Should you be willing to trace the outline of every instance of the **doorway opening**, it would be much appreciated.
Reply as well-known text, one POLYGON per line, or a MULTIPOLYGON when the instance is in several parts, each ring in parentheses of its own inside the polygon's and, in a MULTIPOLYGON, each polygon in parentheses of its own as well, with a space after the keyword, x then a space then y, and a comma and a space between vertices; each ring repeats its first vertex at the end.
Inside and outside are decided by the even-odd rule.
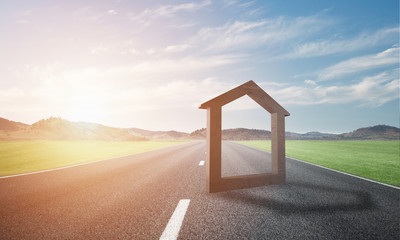
POLYGON ((272 173, 271 150, 271 114, 246 95, 232 102, 227 104, 222 107, 222 136, 221 159, 221 173, 222 177, 229 177, 255 174, 272 173), (253 148, 261 148, 265 151, 258 150, 253 148))

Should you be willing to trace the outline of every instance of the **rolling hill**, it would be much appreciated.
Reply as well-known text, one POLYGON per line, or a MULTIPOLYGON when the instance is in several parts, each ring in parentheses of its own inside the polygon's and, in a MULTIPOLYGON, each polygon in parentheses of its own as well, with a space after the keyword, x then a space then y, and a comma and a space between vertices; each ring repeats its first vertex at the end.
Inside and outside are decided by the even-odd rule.
MULTIPOLYGON (((51 118, 41 120, 31 125, 0 118, 0 140, 96 140, 119 141, 163 140, 198 140, 206 138, 206 129, 204 128, 189 133, 174 131, 154 131, 137 128, 118 128, 106 126, 100 124, 84 122, 73 122, 60 118, 51 117, 51 118)), ((376 126, 360 128, 352 132, 339 134, 334 134, 315 132, 302 133, 286 132, 286 139, 289 140, 400 140, 400 128, 383 125, 376 125, 376 126)), ((222 140, 266 140, 271 138, 271 132, 267 130, 238 128, 226 129, 222 130, 222 140)))
POLYGON ((22 123, 8 120, 9 119, 1 118, 0 116, 0 130, 3 131, 15 131, 27 128, 30 125, 22 123))
POLYGON ((158 140, 174 140, 184 138, 188 136, 188 134, 183 132, 173 131, 174 130, 168 131, 153 131, 136 128, 129 128, 128 131, 129 133, 151 139, 158 140))
POLYGON ((123 141, 127 140, 131 141, 142 140, 148 140, 146 138, 132 134, 123 129, 104 126, 100 124, 81 122, 73 122, 58 118, 50 117, 52 118, 41 120, 31 125, 26 125, 22 128, 17 128, 12 126, 6 127, 1 126, 0 137, 1 140, 105 140, 114 141, 119 140, 123 141))
MULTIPOLYGON (((383 125, 377 125, 377 126, 361 128, 356 130, 352 132, 340 134, 335 134, 315 132, 310 132, 302 134, 298 133, 290 132, 286 132, 286 139, 289 140, 400 140, 400 130, 399 128, 383 125)), ((252 129, 239 128, 227 129, 222 130, 222 140, 266 140, 271 138, 271 132, 267 130, 252 129)), ((204 139, 206 136, 206 129, 202 128, 193 132, 189 134, 189 137, 193 139, 204 139)))
MULTIPOLYGON (((270 139, 271 136, 271 132, 267 130, 253 129, 239 128, 235 128, 233 129, 226 129, 222 130, 222 140, 265 140, 270 139)), ((206 130, 207 129, 204 128, 197 130, 189 134, 189 137, 193 139, 202 139, 206 138, 206 130)))
POLYGON ((399 140, 400 133, 400 129, 395 127, 383 125, 375 125, 377 126, 370 127, 360 128, 352 132, 342 134, 338 135, 339 140, 340 139, 363 139, 367 140, 376 139, 380 139, 387 140, 385 139, 399 140))

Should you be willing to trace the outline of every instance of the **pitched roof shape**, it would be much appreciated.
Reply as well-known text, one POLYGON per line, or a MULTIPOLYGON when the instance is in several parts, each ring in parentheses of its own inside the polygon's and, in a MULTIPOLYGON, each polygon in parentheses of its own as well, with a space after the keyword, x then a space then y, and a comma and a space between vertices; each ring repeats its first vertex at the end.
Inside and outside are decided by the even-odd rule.
POLYGON ((211 193, 236 189, 286 183, 285 152, 285 117, 290 115, 288 112, 253 81, 249 81, 241 85, 210 100, 200 105, 199 109, 207 109, 207 141, 206 178, 207 192, 211 193), (222 177, 221 171, 222 167, 221 161, 222 149, 222 106, 223 106, 245 95, 247 95, 251 98, 267 111, 271 114, 271 161, 272 173, 244 175, 229 177, 222 177))
POLYGON ((225 105, 245 95, 247 95, 251 98, 267 111, 271 113, 281 113, 285 116, 289 116, 291 114, 286 110, 270 96, 252 80, 251 80, 237 87, 214 98, 200 105, 199 109, 206 109, 209 107, 220 107, 225 105))

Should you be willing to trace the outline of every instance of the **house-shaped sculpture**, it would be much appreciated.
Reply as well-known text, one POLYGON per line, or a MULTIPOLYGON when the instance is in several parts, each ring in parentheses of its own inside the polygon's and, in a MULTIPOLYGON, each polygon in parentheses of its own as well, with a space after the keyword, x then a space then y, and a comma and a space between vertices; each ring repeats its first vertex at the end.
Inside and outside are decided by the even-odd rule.
POLYGON ((287 111, 253 81, 249 81, 241 85, 210 100, 200 105, 199 109, 207 109, 207 157, 206 162, 207 174, 206 179, 207 183, 207 192, 211 193, 230 190, 285 183, 285 117, 291 115, 287 111), (221 178, 221 132, 222 106, 223 106, 245 95, 247 95, 260 105, 263 108, 271 114, 271 149, 272 173, 247 175, 221 178))

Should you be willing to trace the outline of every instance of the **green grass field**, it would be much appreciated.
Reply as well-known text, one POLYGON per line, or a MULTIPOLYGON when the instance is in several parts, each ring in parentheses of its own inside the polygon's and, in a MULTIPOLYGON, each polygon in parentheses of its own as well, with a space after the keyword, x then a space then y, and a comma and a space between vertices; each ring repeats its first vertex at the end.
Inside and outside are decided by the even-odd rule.
POLYGON ((49 169, 82 163, 100 160, 142 152, 183 143, 178 141, 154 141, 132 142, 124 141, 118 142, 96 141, 0 141, 0 176, 16 174, 42 170, 49 169))
MULTIPOLYGON (((363 177, 396 186, 400 186, 400 141, 286 141, 286 155, 295 158, 302 160, 363 177)), ((239 143, 261 149, 270 151, 270 141, 238 141, 239 143)))

